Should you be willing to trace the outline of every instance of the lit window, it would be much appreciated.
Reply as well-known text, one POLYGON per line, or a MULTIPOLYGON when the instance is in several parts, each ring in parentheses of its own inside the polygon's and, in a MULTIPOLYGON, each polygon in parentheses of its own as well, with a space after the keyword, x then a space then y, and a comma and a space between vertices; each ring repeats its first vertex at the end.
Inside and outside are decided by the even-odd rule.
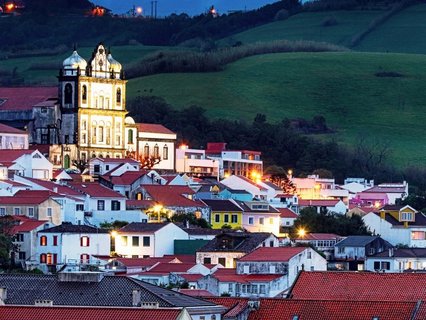
POLYGON ((40 246, 47 246, 47 237, 45 236, 41 236, 40 239, 40 246))
POLYGON ((126 236, 121 236, 121 240, 122 246, 127 246, 128 242, 128 237, 126 236))
POLYGON ((40 257, 40 263, 46 263, 47 257, 46 259, 46 254, 41 254, 40 257))
POLYGON ((425 240, 425 232, 421 231, 413 231, 412 230, 411 235, 412 240, 425 240))
POLYGON ((159 148, 157 144, 154 146, 154 156, 155 158, 159 158, 159 148))
POLYGON ((167 160, 168 158, 168 147, 166 144, 163 148, 163 160, 167 160))
POLYGON ((82 247, 86 247, 90 246, 90 238, 88 236, 84 236, 80 238, 80 246, 82 247))

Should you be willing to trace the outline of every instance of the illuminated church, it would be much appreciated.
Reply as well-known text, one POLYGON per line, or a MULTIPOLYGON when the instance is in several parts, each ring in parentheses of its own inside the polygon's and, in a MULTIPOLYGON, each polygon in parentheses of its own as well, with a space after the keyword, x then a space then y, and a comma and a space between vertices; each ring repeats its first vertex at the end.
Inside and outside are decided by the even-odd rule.
POLYGON ((58 133, 58 143, 50 147, 50 157, 54 163, 62 164, 65 168, 69 168, 74 160, 86 161, 91 158, 97 157, 106 158, 122 158, 130 155, 149 156, 158 156, 162 161, 153 168, 168 170, 174 170, 174 154, 176 134, 170 131, 164 132, 166 128, 159 125, 151 125, 151 128, 160 127, 159 132, 150 132, 151 136, 146 139, 146 133, 138 131, 142 124, 136 124, 132 118, 127 116, 126 103, 126 82, 121 64, 112 57, 110 50, 99 44, 95 49, 90 60, 86 61, 74 50, 71 56, 64 60, 59 76, 59 86, 58 103, 61 115, 58 133))

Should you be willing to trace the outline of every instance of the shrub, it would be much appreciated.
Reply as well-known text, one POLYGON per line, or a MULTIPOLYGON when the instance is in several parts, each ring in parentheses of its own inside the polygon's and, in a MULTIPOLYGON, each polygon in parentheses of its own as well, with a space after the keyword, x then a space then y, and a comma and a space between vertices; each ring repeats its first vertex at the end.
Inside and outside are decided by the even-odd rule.
POLYGON ((337 19, 333 16, 329 16, 331 17, 327 17, 322 21, 321 26, 326 27, 334 26, 338 24, 337 19))

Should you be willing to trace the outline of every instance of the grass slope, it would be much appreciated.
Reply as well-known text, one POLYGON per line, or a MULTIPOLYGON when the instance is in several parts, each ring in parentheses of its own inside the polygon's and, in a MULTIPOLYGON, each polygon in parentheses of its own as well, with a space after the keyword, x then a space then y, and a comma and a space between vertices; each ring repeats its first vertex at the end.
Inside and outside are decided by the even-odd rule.
POLYGON ((426 145, 424 141, 426 117, 426 73, 424 69, 426 57, 418 55, 357 53, 290 53, 286 54, 273 54, 246 58, 230 65, 224 71, 215 73, 183 74, 165 74, 146 77, 131 80, 128 85, 128 98, 141 94, 162 96, 171 104, 180 108, 194 104, 206 108, 210 116, 245 119, 251 121, 257 113, 265 113, 270 121, 278 121, 285 117, 292 118, 302 117, 307 118, 320 114, 326 117, 328 125, 339 131, 330 137, 349 145, 354 144, 361 134, 373 139, 387 142, 394 152, 392 156, 395 164, 404 166, 423 163, 426 159, 426 145), (398 78, 386 78, 374 76, 377 71, 386 71, 399 72, 405 76, 398 78))
POLYGON ((243 43, 247 43, 285 39, 290 40, 308 40, 328 42, 345 46, 349 45, 351 38, 357 33, 361 31, 376 17, 383 13, 383 11, 329 11, 325 12, 308 12, 295 15, 283 21, 278 21, 250 29, 221 40, 220 44, 231 44, 240 41, 243 43), (334 17, 337 21, 337 25, 328 27, 322 26, 323 21, 330 17, 334 17))
MULTIPOLYGON (((353 36, 366 28, 374 18, 384 13, 384 11, 355 11, 308 12, 295 15, 286 20, 271 23, 260 26, 221 40, 221 44, 231 44, 239 41, 246 43, 261 41, 285 39, 292 40, 307 40, 322 41, 347 46, 353 36), (326 18, 334 15, 338 23, 334 26, 325 27, 321 24, 326 18)), ((358 46, 352 49, 359 51, 378 52, 417 53, 426 53, 426 44, 424 40, 426 36, 426 4, 420 4, 408 8, 395 15, 364 38, 358 46)))
MULTIPOLYGON (((0 69, 5 70, 13 70, 16 66, 19 73, 24 76, 26 83, 30 85, 36 84, 49 85, 56 85, 59 69, 64 59, 71 55, 72 51, 62 54, 50 56, 29 57, 10 59, 0 61, 0 69), (54 68, 41 70, 32 70, 30 66, 41 63, 50 63, 58 66, 54 68)), ((137 45, 133 46, 118 46, 111 48, 112 54, 115 59, 123 64, 127 64, 140 59, 154 51, 166 49, 166 47, 148 46, 137 45)), ((78 52, 84 59, 89 60, 94 49, 95 44, 93 47, 84 47, 78 48, 78 52)))

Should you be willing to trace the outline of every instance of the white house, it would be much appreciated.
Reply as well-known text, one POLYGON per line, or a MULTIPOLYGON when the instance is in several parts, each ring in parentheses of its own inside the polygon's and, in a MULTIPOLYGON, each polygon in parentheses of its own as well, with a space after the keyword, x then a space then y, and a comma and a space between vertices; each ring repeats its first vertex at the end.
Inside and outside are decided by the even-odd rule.
POLYGON ((345 214, 347 211, 347 206, 344 202, 340 200, 328 199, 302 199, 300 200, 299 201, 299 209, 307 208, 308 207, 312 207, 316 209, 317 213, 324 211, 328 210, 327 211, 336 213, 341 214, 345 214))
POLYGON ((132 258, 160 257, 167 255, 174 254, 174 241, 188 239, 188 234, 173 223, 137 223, 133 222, 120 229, 115 237, 115 250, 118 255, 125 257, 132 258))
POLYGON ((219 177, 219 161, 217 160, 209 159, 206 155, 205 150, 197 149, 189 149, 187 145, 183 145, 176 149, 176 171, 180 173, 187 173, 195 175, 204 176, 210 176, 219 177))
POLYGON ((140 159, 152 157, 160 159, 159 163, 152 167, 156 170, 162 170, 175 171, 175 145, 177 137, 176 133, 173 132, 162 125, 158 124, 137 123, 136 125, 138 130, 137 141, 137 154, 136 159, 140 159))
POLYGON ((0 150, 0 163, 8 167, 8 176, 11 177, 15 174, 22 176, 46 180, 52 179, 53 175, 53 164, 41 153, 37 150, 0 150))
POLYGON ((96 228, 84 225, 74 225, 70 223, 64 223, 61 225, 39 231, 37 237, 38 240, 37 253, 40 268, 45 271, 56 271, 64 265, 95 265, 97 260, 92 257, 98 255, 109 256, 111 251, 110 242, 110 235, 108 230, 96 228))
POLYGON ((269 203, 276 208, 288 208, 297 213, 299 212, 299 201, 297 196, 298 195, 278 193, 274 198, 270 199, 269 198, 269 203))
POLYGON ((279 235, 280 231, 281 220, 280 215, 280 211, 270 206, 268 202, 256 201, 250 202, 237 202, 239 206, 243 209, 243 219, 242 224, 243 228, 250 232, 265 232, 272 233, 277 236, 279 235))
POLYGON ((280 216, 280 226, 283 227, 291 227, 294 225, 294 221, 298 218, 298 215, 290 209, 288 208, 279 208, 280 216))
POLYGON ((222 180, 221 183, 231 189, 238 190, 243 190, 247 191, 251 194, 253 198, 256 198, 260 200, 267 200, 268 194, 268 189, 267 189, 253 181, 243 176, 232 175, 222 180))
POLYGON ((27 132, 8 126, 4 124, 0 123, 0 149, 28 149, 29 143, 29 135, 27 132))
MULTIPOLYGON (((89 160, 89 172, 91 176, 98 176, 103 175, 119 167, 124 166, 122 172, 132 170, 136 171, 139 170, 139 162, 135 160, 128 158, 93 158, 89 160)), ((116 174, 119 175, 118 171, 116 174)))
POLYGON ((363 221, 370 231, 377 235, 379 235, 393 245, 397 245, 399 244, 419 248, 426 247, 426 216, 422 213, 409 206, 395 206, 387 205, 380 210, 380 212, 371 212, 362 217, 363 221))
POLYGON ((365 263, 367 271, 392 272, 407 272, 420 271, 424 272, 426 269, 426 248, 391 248, 383 252, 366 258, 366 262, 365 263))

